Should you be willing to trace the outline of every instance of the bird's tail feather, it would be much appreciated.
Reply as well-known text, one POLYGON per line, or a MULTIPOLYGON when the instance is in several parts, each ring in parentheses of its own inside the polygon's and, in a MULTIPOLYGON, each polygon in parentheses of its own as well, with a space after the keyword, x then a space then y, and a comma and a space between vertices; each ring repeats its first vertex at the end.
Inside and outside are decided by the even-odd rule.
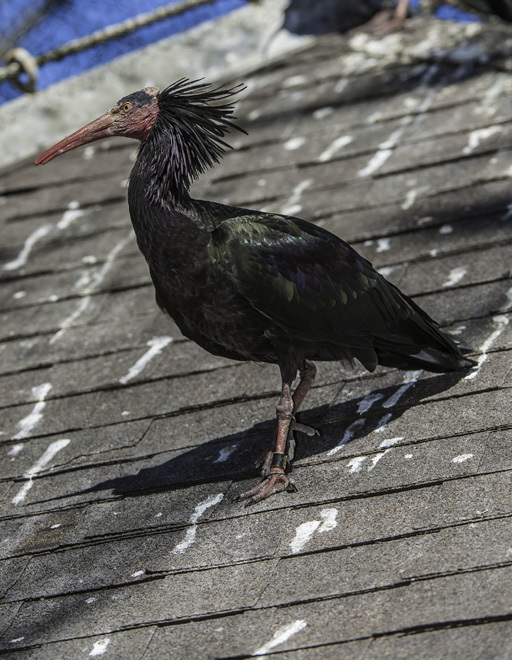
POLYGON ((425 369, 432 372, 436 372, 440 373, 450 371, 455 371, 469 368, 475 365, 474 361, 464 357, 460 354, 452 354, 433 348, 427 348, 413 354, 405 354, 400 352, 384 351, 377 350, 379 363, 385 366, 396 367, 404 369, 425 369))

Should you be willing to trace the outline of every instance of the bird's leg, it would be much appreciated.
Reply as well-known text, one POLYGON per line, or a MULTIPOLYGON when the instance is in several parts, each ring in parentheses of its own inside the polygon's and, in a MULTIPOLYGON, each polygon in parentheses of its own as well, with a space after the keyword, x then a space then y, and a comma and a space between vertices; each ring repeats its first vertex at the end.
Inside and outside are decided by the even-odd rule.
POLYGON ((303 367, 299 370, 300 381, 293 394, 294 412, 297 412, 298 408, 300 407, 313 384, 316 376, 317 370, 315 364, 310 360, 305 360, 303 367))
POLYGON ((409 0, 398 0, 397 4, 394 10, 386 9, 380 11, 368 22, 352 30, 353 33, 362 32, 366 32, 376 37, 383 37, 393 32, 401 30, 404 26, 407 16, 409 0))
MULTIPOLYGON (((300 381, 293 394, 293 410, 295 415, 312 386, 316 376, 317 370, 315 364, 309 360, 305 360, 303 367, 300 371, 300 381)), ((317 430, 309 426, 300 423, 293 419, 290 425, 288 435, 286 451, 289 463, 293 460, 295 452, 295 447, 296 443, 293 431, 300 431, 310 436, 319 435, 317 430)))
POLYGON ((319 435, 318 431, 308 426, 296 422, 294 416, 306 397, 314 382, 317 370, 315 364, 309 360, 305 360, 300 371, 300 381, 292 396, 291 391, 291 384, 294 376, 286 378, 282 369, 283 381, 281 396, 276 408, 277 426, 273 436, 272 448, 267 454, 262 469, 262 475, 263 479, 258 486, 241 494, 238 499, 247 499, 249 504, 257 502, 268 497, 272 494, 286 489, 290 492, 296 491, 294 481, 285 474, 286 465, 293 459, 295 451, 295 439, 292 431, 298 430, 309 435, 319 435))
MULTIPOLYGON (((293 414, 297 412, 314 382, 317 371, 315 364, 309 360, 305 360, 303 367, 300 370, 300 381, 292 396, 293 404, 293 414)), ((293 431, 300 431, 309 436, 320 435, 319 431, 311 427, 297 422, 293 416, 288 431, 286 450, 286 456, 288 465, 293 460, 294 456, 296 443, 293 431)), ((265 459, 262 465, 261 473, 263 477, 268 476, 272 462, 274 452, 272 448, 265 454, 265 459)), ((275 447, 277 436, 277 427, 273 434, 272 447, 275 447)))
POLYGON ((285 489, 291 492, 296 490, 293 480, 285 474, 286 462, 286 451, 288 440, 288 434, 293 417, 294 407, 294 402, 291 392, 291 384, 295 374, 290 377, 285 377, 282 369, 283 379, 281 395, 276 408, 277 422, 277 430, 275 434, 275 441, 269 474, 254 488, 239 495, 238 499, 246 499, 248 504, 255 503, 285 489))
MULTIPOLYGON (((312 386, 316 376, 317 370, 315 364, 309 360, 305 360, 303 367, 299 370, 300 381, 292 396, 293 402, 293 414, 295 414, 298 410, 312 386)), ((296 443, 293 431, 297 430, 302 432, 309 436, 320 435, 318 431, 309 426, 299 423, 292 417, 288 433, 286 448, 286 453, 287 463, 291 463, 294 457, 296 443)), ((273 448, 277 441, 277 426, 273 434, 272 447, 265 455, 261 468, 261 473, 263 477, 267 477, 270 472, 274 453, 273 448)))

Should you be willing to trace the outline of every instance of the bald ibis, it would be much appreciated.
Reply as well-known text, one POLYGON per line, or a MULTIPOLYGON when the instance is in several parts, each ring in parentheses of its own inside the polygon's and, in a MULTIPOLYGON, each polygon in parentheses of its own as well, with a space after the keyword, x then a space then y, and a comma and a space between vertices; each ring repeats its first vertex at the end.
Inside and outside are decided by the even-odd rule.
POLYGON ((298 218, 192 199, 189 193, 190 182, 219 160, 228 146, 223 139, 227 132, 239 127, 233 122, 234 97, 241 88, 224 88, 182 79, 162 91, 151 87, 129 94, 116 103, 108 112, 50 148, 34 162, 39 165, 81 145, 112 136, 131 137, 141 142, 128 185, 129 209, 138 244, 148 264, 158 305, 174 319, 183 334, 211 353, 236 360, 277 363, 283 382, 277 408, 277 425, 272 444, 263 464, 261 484, 239 496, 251 504, 281 490, 295 491, 294 482, 285 471, 294 449, 294 429, 313 434, 314 430, 296 422, 294 416, 314 381, 316 370, 313 360, 358 360, 371 372, 379 365, 443 372, 469 367, 472 363, 449 336, 440 331, 434 321, 399 289, 384 279, 371 264, 337 236, 314 224, 298 218), (290 391, 298 371, 301 379, 294 392, 290 391))

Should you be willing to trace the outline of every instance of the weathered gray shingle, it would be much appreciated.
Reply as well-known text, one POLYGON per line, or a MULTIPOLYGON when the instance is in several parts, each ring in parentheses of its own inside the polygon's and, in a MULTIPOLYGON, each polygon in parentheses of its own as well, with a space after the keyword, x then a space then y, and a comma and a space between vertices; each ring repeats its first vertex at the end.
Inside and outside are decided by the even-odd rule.
POLYGON ((322 428, 322 438, 301 438, 294 473, 299 492, 281 494, 246 510, 233 498, 257 480, 256 464, 270 438, 279 382, 275 367, 235 363, 204 353, 155 308, 149 275, 131 232, 124 191, 135 148, 123 142, 71 153, 42 169, 25 162, 0 174, 2 236, 0 282, 0 386, 2 437, 0 574, 5 597, 0 609, 1 650, 10 658, 128 657, 150 659, 251 657, 255 652, 289 660, 320 658, 503 658, 510 652, 511 600, 510 503, 512 456, 510 427, 512 258, 510 77, 503 58, 485 60, 480 54, 508 41, 506 28, 485 28, 470 38, 473 50, 463 50, 464 32, 459 32, 458 51, 477 54, 456 62, 457 33, 419 20, 385 46, 331 35, 307 49, 252 72, 238 115, 250 135, 235 137, 237 148, 195 186, 195 196, 291 213, 316 221, 347 239, 446 328, 474 347, 479 367, 468 374, 409 374, 380 367, 374 374, 324 363, 301 417, 322 428))

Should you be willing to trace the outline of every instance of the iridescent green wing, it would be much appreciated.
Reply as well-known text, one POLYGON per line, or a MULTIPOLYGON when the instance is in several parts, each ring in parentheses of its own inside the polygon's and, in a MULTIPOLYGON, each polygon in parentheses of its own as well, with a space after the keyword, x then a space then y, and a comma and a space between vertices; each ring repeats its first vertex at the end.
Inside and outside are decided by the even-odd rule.
MULTIPOLYGON (((267 214, 241 216, 224 221, 219 228, 216 240, 216 257, 230 274, 238 289, 259 311, 270 319, 289 335, 310 342, 328 342, 361 349, 372 348, 379 335, 384 343, 395 342, 393 328, 409 317, 413 310, 405 297, 374 270, 370 263, 339 238, 319 227, 299 219, 267 214), (389 341, 383 338, 389 334, 389 341)), ((370 364, 375 360, 369 357, 370 364)))

